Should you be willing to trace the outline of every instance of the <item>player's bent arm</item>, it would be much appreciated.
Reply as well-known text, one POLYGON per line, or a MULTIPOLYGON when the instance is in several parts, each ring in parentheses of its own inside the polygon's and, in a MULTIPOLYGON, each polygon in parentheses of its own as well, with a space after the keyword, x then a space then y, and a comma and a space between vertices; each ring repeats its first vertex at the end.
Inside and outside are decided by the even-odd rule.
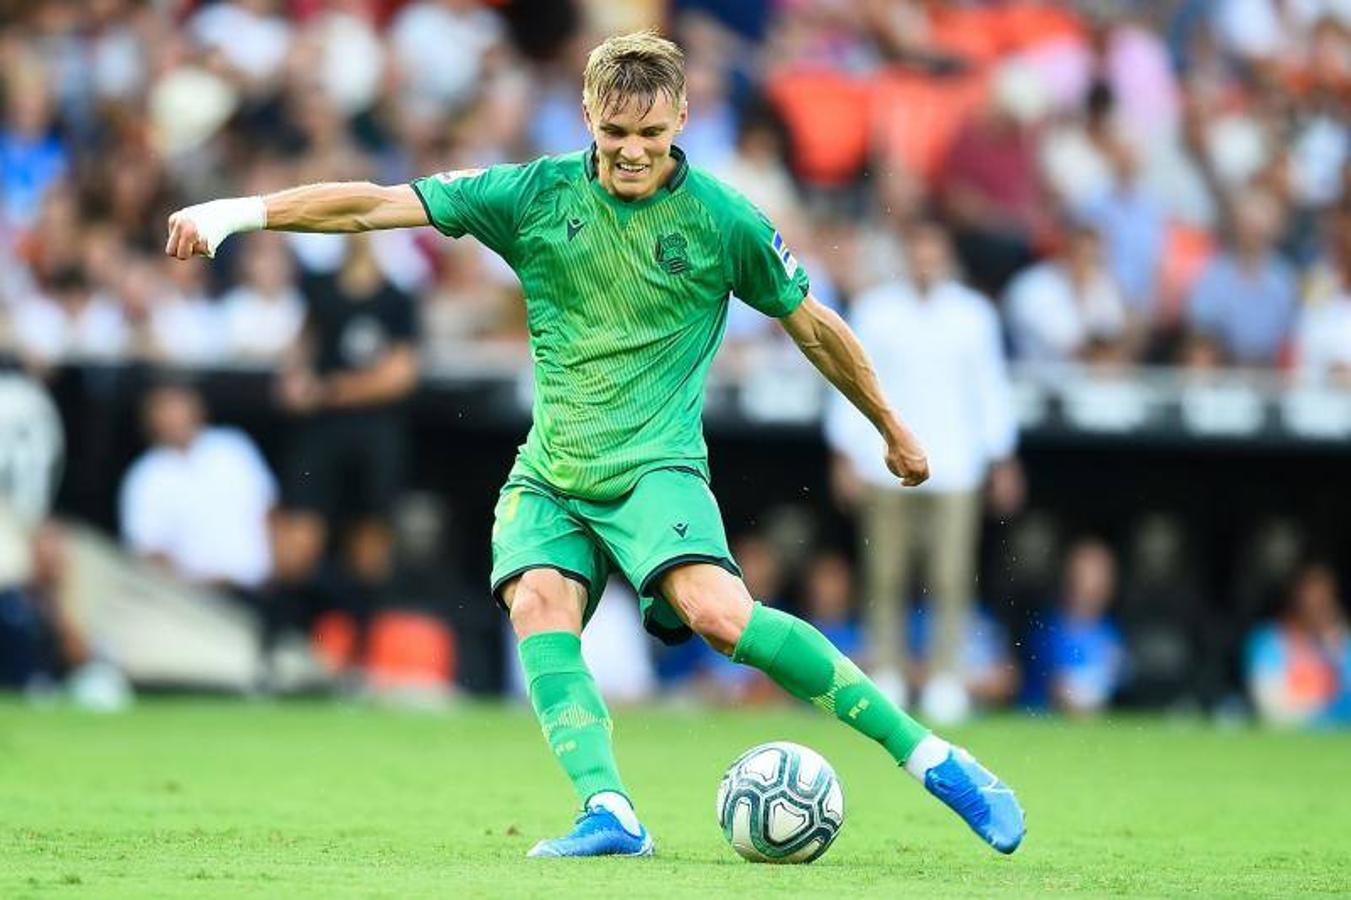
POLYGON ((884 435, 903 426, 887 402, 871 362, 857 337, 840 316, 809 294, 796 310, 780 319, 781 324, 813 365, 884 435))
POLYGON ((885 439, 888 447, 887 462, 890 469, 908 485, 917 485, 928 478, 928 465, 922 447, 887 401, 870 359, 857 337, 841 317, 809 294, 793 312, 780 319, 781 324, 810 361, 874 426, 885 439))
POLYGON ((166 254, 182 259, 195 255, 213 256, 220 244, 231 234, 265 229, 287 231, 342 233, 427 225, 429 221, 425 208, 410 185, 379 186, 369 182, 342 182, 306 185, 263 196, 219 199, 181 209, 170 216, 166 254))

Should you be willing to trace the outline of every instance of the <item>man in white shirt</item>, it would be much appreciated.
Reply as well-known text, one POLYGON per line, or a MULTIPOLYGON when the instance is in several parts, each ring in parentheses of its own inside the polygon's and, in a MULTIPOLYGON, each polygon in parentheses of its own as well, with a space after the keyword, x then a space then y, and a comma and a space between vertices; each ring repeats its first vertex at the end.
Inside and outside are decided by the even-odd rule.
POLYGON ((931 448, 931 479, 919 489, 895 490, 880 463, 880 449, 865 419, 843 403, 833 403, 826 414, 826 436, 835 454, 836 493, 860 507, 860 554, 865 580, 864 618, 875 681, 901 700, 905 697, 904 658, 907 594, 916 563, 921 562, 932 592, 937 629, 921 704, 930 718, 954 720, 964 716, 967 704, 959 673, 962 641, 974 594, 983 484, 989 475, 992 503, 1006 513, 1021 503, 1022 474, 1015 460, 1016 427, 997 314, 984 296, 960 284, 953 276, 949 238, 939 225, 917 226, 907 241, 910 282, 884 284, 860 295, 851 307, 850 323, 876 366, 885 393, 906 410, 915 433, 931 448))
POLYGON ((1036 364, 1061 363, 1116 358, 1126 351, 1130 325, 1121 292, 1107 267, 1099 234, 1089 226, 1078 224, 1069 227, 1064 248, 1056 257, 1027 268, 1013 278, 1004 299, 1008 327, 1016 355, 1021 360, 1036 364))
POLYGON ((184 385, 166 384, 150 390, 143 403, 144 421, 152 446, 135 460, 121 483, 119 510, 121 534, 128 548, 187 582, 222 587, 244 596, 256 592, 271 575, 272 563, 268 517, 277 499, 276 481, 250 437, 235 428, 206 427, 203 402, 198 392, 184 385))

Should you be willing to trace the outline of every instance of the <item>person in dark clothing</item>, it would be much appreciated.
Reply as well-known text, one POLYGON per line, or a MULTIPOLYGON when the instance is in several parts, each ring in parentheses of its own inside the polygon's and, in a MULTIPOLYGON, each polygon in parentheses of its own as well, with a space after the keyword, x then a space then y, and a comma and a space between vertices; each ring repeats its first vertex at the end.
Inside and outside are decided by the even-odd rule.
POLYGON ((301 283, 307 309, 305 330, 278 382, 279 402, 296 419, 283 479, 283 512, 278 518, 275 537, 277 585, 309 614, 338 607, 352 614, 358 636, 349 665, 358 664, 365 624, 390 576, 392 536, 390 513, 402 486, 406 434, 405 405, 417 380, 416 321, 413 299, 384 278, 366 235, 352 235, 344 262, 335 273, 306 276, 301 283), (335 533, 341 540, 330 560, 330 542, 335 533))

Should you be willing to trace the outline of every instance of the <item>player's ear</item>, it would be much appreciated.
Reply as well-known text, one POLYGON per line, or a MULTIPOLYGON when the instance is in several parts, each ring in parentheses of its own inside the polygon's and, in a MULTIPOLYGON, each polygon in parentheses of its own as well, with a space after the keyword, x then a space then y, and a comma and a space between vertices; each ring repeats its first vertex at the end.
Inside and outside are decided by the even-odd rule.
POLYGON ((584 100, 581 106, 584 120, 587 131, 594 135, 594 130, 593 123, 590 111, 584 100))
POLYGON ((681 132, 687 123, 688 117, 688 103, 686 99, 682 98, 675 126, 675 130, 677 134, 681 132))

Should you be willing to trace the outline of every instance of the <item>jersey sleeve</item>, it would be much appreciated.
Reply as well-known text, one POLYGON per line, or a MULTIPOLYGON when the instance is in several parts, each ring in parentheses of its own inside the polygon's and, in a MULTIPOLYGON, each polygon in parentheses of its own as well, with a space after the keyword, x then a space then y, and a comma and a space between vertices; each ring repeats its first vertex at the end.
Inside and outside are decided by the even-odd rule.
POLYGON ((807 295, 810 287, 808 275, 787 246, 782 236, 768 219, 748 201, 739 198, 728 206, 727 243, 729 274, 733 293, 747 304, 766 315, 777 318, 788 315, 796 309, 807 295))
POLYGON ((483 169, 469 169, 445 172, 413 180, 410 184, 421 200, 432 225, 446 235, 456 238, 469 234, 502 256, 508 257, 516 239, 521 215, 528 205, 533 189, 536 164, 502 164, 483 169))

